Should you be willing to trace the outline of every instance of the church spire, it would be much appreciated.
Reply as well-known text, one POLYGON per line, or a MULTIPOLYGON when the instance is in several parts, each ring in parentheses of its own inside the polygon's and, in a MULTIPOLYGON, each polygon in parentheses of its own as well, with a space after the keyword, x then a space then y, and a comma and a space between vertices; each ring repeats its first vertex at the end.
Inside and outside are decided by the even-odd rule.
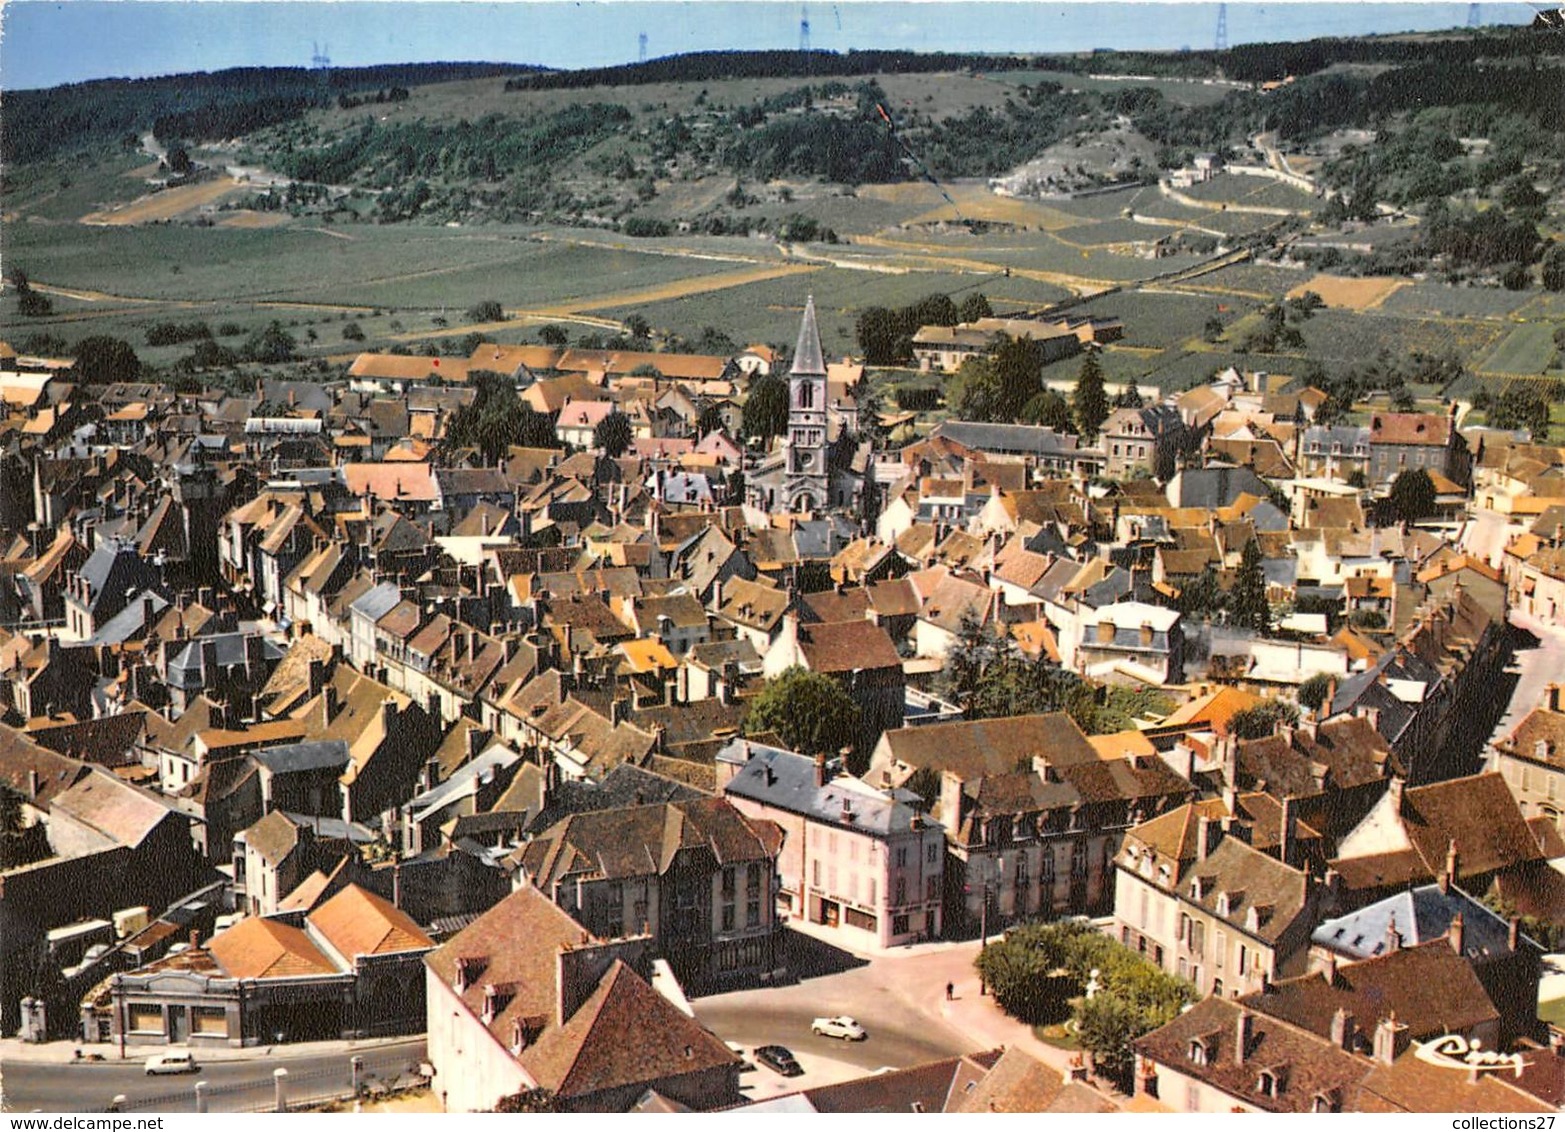
POLYGON ((796 375, 823 376, 826 372, 812 294, 807 299, 790 373, 796 375))

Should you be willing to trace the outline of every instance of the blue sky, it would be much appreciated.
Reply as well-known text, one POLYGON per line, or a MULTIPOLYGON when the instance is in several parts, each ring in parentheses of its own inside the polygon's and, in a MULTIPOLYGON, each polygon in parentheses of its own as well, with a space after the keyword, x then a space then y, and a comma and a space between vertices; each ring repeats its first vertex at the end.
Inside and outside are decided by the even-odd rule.
MULTIPOLYGON (((639 33, 646 33, 651 57, 695 50, 798 46, 801 13, 809 19, 813 47, 834 50, 872 47, 967 51, 1078 51, 1095 47, 1171 49, 1211 46, 1216 24, 1216 3, 890 3, 868 0, 776 4, 770 0, 685 0, 681 2, 422 2, 418 0, 286 0, 282 2, 129 0, 10 0, 0 11, 0 89, 28 89, 102 77, 138 77, 250 65, 307 66, 315 43, 327 45, 334 65, 446 60, 530 63, 567 68, 620 63, 637 58, 639 33)), ((1227 5, 1229 43, 1445 28, 1466 24, 1467 3, 1262 3, 1243 0, 1227 5)), ((1482 4, 1484 23, 1523 23, 1534 11, 1525 3, 1482 4)))

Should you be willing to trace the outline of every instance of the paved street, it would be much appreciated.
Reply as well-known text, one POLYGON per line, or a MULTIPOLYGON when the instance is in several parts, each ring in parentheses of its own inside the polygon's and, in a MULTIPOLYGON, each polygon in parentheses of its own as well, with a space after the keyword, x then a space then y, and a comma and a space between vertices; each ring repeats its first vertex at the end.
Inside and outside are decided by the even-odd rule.
MULTIPOLYGON (((283 1066, 299 1082, 293 1096, 321 1093, 336 1087, 336 1074, 347 1089, 351 1075, 349 1060, 355 1051, 341 1050, 290 1055, 284 1047, 271 1056, 260 1050, 246 1051, 253 1056, 244 1060, 203 1060, 198 1075, 146 1077, 143 1066, 151 1047, 132 1049, 126 1061, 119 1061, 111 1047, 97 1047, 112 1059, 101 1063, 72 1064, 55 1059, 40 1062, 9 1057, 0 1068, 0 1107, 12 1112, 74 1112, 103 1110, 117 1094, 131 1102, 150 1097, 178 1097, 154 1111, 195 1112, 193 1085, 199 1080, 211 1086, 210 1112, 250 1111, 268 1102, 274 1095, 273 1070, 283 1066)), ((371 1071, 385 1076, 419 1064, 426 1055, 422 1038, 399 1044, 359 1049, 371 1071)))
POLYGON ((1003 1015, 990 997, 981 997, 972 963, 980 944, 975 941, 918 945, 872 956, 854 957, 791 932, 790 967, 799 977, 797 984, 727 993, 692 1000, 697 1017, 723 1039, 741 1044, 748 1055, 756 1045, 782 1044, 794 1052, 806 1074, 787 1081, 764 1067, 743 1076, 747 1094, 762 1097, 841 1081, 883 1067, 902 1068, 945 1057, 1004 1046, 1018 1046, 1056 1068, 1064 1068, 1070 1055, 1035 1039, 1027 1027, 1003 1015), (868 1030, 869 1038, 857 1044, 813 1036, 808 1027, 815 1016, 851 1014, 868 1030), (948 981, 956 985, 955 1000, 946 1002, 944 988, 948 981))
POLYGON ((1493 732, 1491 742, 1505 737, 1531 710, 1544 702, 1545 689, 1549 683, 1558 682, 1565 683, 1565 630, 1543 626, 1513 609, 1510 616, 1512 624, 1530 634, 1536 643, 1519 645, 1508 671, 1516 674, 1516 682, 1504 714, 1493 732))

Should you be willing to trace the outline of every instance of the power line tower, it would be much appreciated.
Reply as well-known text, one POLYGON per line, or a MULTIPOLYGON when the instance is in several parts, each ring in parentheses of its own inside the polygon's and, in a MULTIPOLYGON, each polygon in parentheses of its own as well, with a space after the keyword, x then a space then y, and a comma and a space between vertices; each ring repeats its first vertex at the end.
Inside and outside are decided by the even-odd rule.
POLYGON ((811 49, 810 24, 807 13, 807 8, 801 6, 801 15, 799 25, 799 49, 801 53, 808 53, 811 49))
POLYGON ((312 43, 312 52, 311 63, 312 69, 323 70, 330 69, 331 63, 329 56, 329 44, 324 45, 312 43))
POLYGON ((645 31, 638 34, 638 40, 639 62, 645 62, 647 58, 648 35, 645 31))
POLYGON ((1227 3, 1219 3, 1218 8, 1215 38, 1215 51, 1220 52, 1226 51, 1228 47, 1227 16, 1227 3))
POLYGON ((1467 22, 1467 27, 1471 29, 1477 28, 1481 26, 1481 8, 1479 3, 1470 3, 1468 7, 1467 22))

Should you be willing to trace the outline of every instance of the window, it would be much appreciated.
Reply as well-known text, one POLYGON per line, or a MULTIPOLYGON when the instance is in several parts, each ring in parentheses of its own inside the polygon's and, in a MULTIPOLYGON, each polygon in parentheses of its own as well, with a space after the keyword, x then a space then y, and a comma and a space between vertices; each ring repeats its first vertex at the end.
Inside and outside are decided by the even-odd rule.
POLYGON ((160 1034, 164 1032, 164 1020, 162 1007, 154 1005, 131 1005, 127 1007, 128 1027, 131 1032, 160 1034))
POLYGON ((761 905, 758 898, 752 897, 746 903, 746 927, 753 928, 759 926, 761 921, 761 905))
POLYGON ((877 930, 878 921, 876 916, 849 906, 845 911, 844 917, 848 925, 869 932, 873 932, 877 930))
POLYGON ((813 884, 817 889, 821 887, 822 883, 822 868, 821 863, 818 859, 812 862, 813 884))
POLYGON ((623 921, 624 903, 623 886, 621 882, 611 882, 606 887, 605 929, 610 938, 618 938, 624 935, 624 925, 623 921))
POLYGON ((1257 1090, 1261 1095, 1271 1098, 1275 1098, 1279 1090, 1279 1080, 1277 1074, 1271 1070, 1263 1070, 1258 1074, 1257 1090))
POLYGON ((908 861, 907 846, 899 846, 895 852, 895 864, 897 868, 906 868, 908 861))
POLYGON ((1189 1044, 1189 1060, 1196 1065, 1207 1065, 1208 1049, 1204 1039, 1192 1039, 1189 1044))
POLYGON ((1221 978, 1213 978, 1211 994, 1220 998, 1223 991, 1223 983, 1221 978))
POLYGON ((721 879, 721 890, 725 899, 731 899, 736 891, 736 869, 732 866, 723 868, 721 879))
POLYGON ((799 383, 798 390, 798 407, 807 409, 813 407, 814 395, 814 388, 811 382, 805 381, 799 383))
POLYGON ((1086 878, 1088 871, 1089 847, 1087 841, 1077 841, 1072 847, 1071 873, 1073 880, 1080 880, 1086 878))
POLYGON ((735 906, 732 904, 724 904, 721 909, 721 930, 726 932, 734 930, 735 922, 735 906))
POLYGON ((751 863, 747 868, 746 890, 748 895, 752 899, 759 895, 761 888, 762 866, 757 863, 751 863))
POLYGON ((906 914, 893 916, 892 922, 892 934, 895 936, 907 934, 910 929, 910 924, 909 917, 906 914))
POLYGON ((866 903, 872 905, 876 904, 877 886, 876 878, 870 876, 867 880, 867 888, 866 903))
POLYGON ((941 897, 941 878, 938 876, 930 876, 926 878, 926 889, 925 896, 926 902, 933 903, 938 902, 941 897))
POLYGON ((926 846, 926 850, 925 859, 927 864, 937 864, 939 860, 939 846, 938 842, 931 840, 926 846))
POLYGON ((1046 899, 1052 899, 1056 876, 1055 857, 1052 846, 1046 845, 1041 861, 1040 876, 1040 885, 1046 899))
POLYGON ((639 932, 644 930, 648 925, 648 902, 643 898, 633 902, 633 929, 639 932))
POLYGON ((1248 951, 1245 945, 1239 944, 1237 952, 1237 968, 1239 976, 1243 976, 1248 973, 1249 961, 1248 951))
POLYGON ((894 906, 903 906, 907 901, 906 892, 907 886, 905 877, 899 876, 895 880, 895 894, 892 902, 894 906))
POLYGON ((1221 969, 1224 965, 1227 941, 1225 932, 1219 931, 1215 933, 1215 964, 1217 968, 1221 969))

